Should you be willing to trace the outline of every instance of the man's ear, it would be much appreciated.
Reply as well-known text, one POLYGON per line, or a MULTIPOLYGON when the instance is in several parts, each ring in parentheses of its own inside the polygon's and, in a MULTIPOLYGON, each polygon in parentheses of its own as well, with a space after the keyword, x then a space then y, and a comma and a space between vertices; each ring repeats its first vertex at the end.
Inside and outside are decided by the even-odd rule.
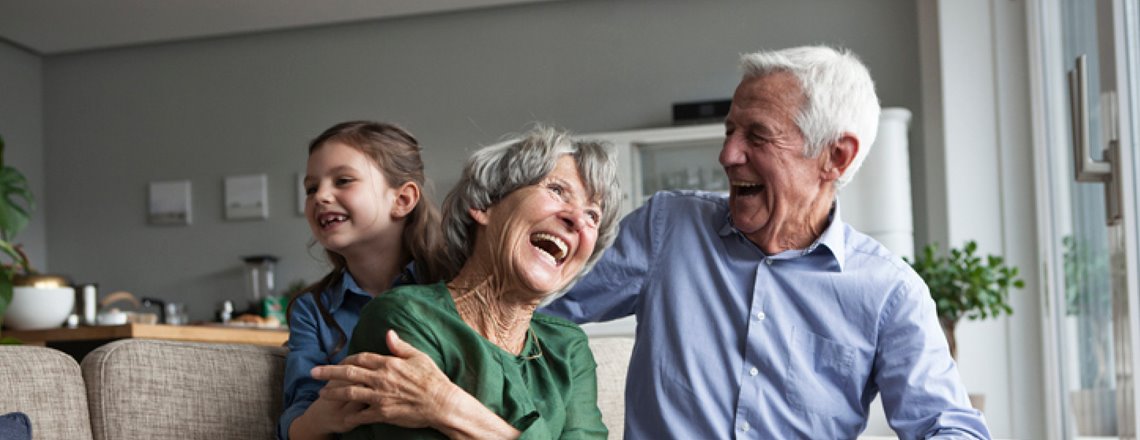
POLYGON ((411 181, 403 183, 396 191, 396 194, 391 211, 392 218, 397 220, 402 219, 412 212, 420 200, 421 194, 419 186, 411 181))
POLYGON ((824 179, 830 181, 838 180, 853 162, 860 148, 859 140, 852 133, 844 133, 839 139, 828 146, 827 159, 824 165, 823 174, 824 179))
POLYGON ((469 213, 474 220, 479 224, 484 226, 488 225, 490 221, 489 216, 489 210, 483 210, 475 208, 469 208, 469 213))

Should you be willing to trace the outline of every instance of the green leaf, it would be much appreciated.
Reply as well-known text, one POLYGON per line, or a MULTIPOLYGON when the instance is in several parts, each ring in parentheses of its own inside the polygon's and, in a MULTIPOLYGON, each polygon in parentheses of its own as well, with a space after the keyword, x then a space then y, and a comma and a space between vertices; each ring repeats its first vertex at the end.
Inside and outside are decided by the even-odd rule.
POLYGON ((1018 268, 1006 265, 1003 257, 995 255, 976 255, 977 243, 969 240, 962 248, 949 247, 943 255, 936 243, 927 244, 911 264, 915 271, 925 282, 936 304, 939 317, 954 322, 963 317, 973 320, 997 317, 1003 314, 1012 314, 1012 307, 1008 304, 1010 288, 1024 288, 1024 281, 1017 278, 1018 268))
POLYGON ((30 190, 28 182, 20 172, 11 167, 0 168, 0 239, 8 241, 25 228, 35 207, 34 198, 30 190))

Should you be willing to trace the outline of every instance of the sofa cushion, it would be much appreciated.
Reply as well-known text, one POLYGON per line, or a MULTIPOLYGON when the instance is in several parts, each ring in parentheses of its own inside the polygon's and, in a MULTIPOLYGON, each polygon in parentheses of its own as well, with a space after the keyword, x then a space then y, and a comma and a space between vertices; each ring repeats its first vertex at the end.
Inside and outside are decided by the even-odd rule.
POLYGON ((0 347, 0 413, 18 411, 26 414, 31 419, 32 431, 37 439, 49 440, 60 439, 92 439, 85 388, 79 366, 73 358, 64 353, 51 348, 31 346, 5 346, 0 347))
POLYGON ((591 337, 589 343, 597 364, 598 406, 602 413, 604 423, 609 431, 609 439, 619 439, 623 437, 624 427, 624 394, 627 371, 634 341, 633 337, 591 337))
POLYGON ((274 437, 276 422, 281 410, 281 389, 285 348, 131 339, 106 344, 87 355, 82 362, 83 376, 86 380, 93 432, 95 440, 114 439, 268 439, 274 437))

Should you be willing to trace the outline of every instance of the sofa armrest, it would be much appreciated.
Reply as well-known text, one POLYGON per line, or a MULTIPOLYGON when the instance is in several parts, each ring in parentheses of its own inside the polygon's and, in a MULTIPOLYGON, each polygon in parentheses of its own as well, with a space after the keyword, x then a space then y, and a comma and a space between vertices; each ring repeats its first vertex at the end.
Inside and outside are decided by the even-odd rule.
POLYGON ((31 421, 34 438, 47 440, 62 439, 91 439, 92 435, 84 383, 79 366, 71 356, 52 348, 32 346, 0 346, 0 414, 17 411, 27 414, 31 421))

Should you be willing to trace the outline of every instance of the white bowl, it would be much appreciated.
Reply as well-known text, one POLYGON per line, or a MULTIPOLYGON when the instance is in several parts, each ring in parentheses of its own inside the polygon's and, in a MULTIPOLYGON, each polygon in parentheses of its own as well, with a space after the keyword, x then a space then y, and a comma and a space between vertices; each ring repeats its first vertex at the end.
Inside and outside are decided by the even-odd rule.
POLYGON ((13 297, 4 316, 3 325, 13 330, 33 330, 60 327, 73 310, 75 302, 75 295, 73 287, 32 287, 18 286, 13 288, 13 297))

